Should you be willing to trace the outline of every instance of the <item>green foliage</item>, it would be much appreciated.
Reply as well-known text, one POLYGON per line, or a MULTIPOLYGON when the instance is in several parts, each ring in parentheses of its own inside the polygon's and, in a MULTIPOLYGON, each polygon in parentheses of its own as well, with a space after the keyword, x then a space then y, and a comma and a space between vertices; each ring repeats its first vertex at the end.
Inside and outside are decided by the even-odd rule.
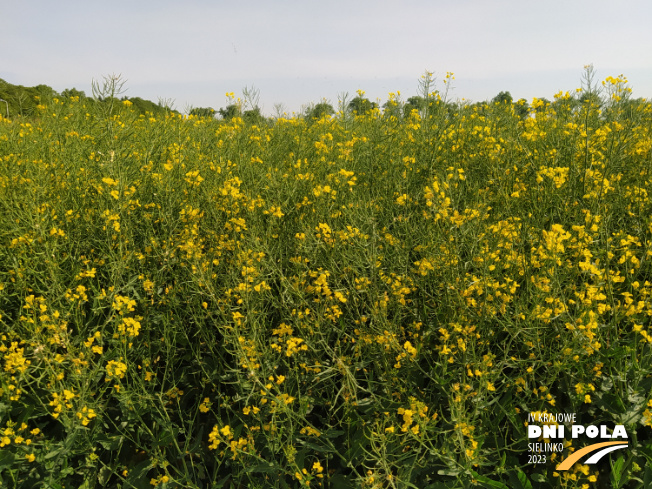
POLYGON ((320 119, 327 115, 334 115, 335 111, 333 107, 330 103, 324 101, 308 108, 305 112, 305 117, 310 120, 316 119, 320 119))
POLYGON ((534 110, 538 113, 544 113, 551 104, 550 100, 544 97, 537 99, 537 104, 533 104, 534 110))
POLYGON ((383 112, 384 117, 389 118, 393 117, 398 120, 402 119, 403 115, 403 104, 400 100, 395 97, 388 99, 382 106, 383 112))
MULTIPOLYGON (((0 78, 0 99, 4 100, 8 103, 9 117, 22 116, 33 116, 36 112, 36 108, 39 103, 46 103, 58 95, 52 88, 45 85, 40 85, 33 87, 26 87, 19 85, 13 85, 0 78)), ((5 104, 2 104, 1 110, 2 115, 6 116, 5 104)))
MULTIPOLYGON (((140 114, 150 114, 156 116, 165 116, 170 110, 160 104, 155 103, 149 100, 143 99, 139 97, 130 97, 125 100, 129 100, 133 105, 134 110, 140 114)), ((174 113, 179 113, 176 111, 171 111, 174 113)))
POLYGON ((192 108, 189 113, 189 115, 192 115, 198 117, 207 117, 211 118, 215 117, 215 113, 216 111, 211 107, 201 108, 203 107, 195 107, 197 108, 192 108))
POLYGON ((349 102, 347 107, 349 111, 355 114, 359 115, 363 115, 368 113, 377 108, 378 108, 378 104, 369 100, 369 99, 362 96, 358 95, 349 102))
POLYGON ((236 104, 231 104, 224 108, 220 108, 218 112, 222 118, 227 121, 231 120, 235 117, 240 117, 241 113, 240 107, 236 104))
POLYGON ((251 124, 260 124, 265 122, 265 118, 261 113, 260 108, 257 106, 251 109, 245 110, 242 116, 245 121, 251 124))
POLYGON ((61 97, 68 98, 77 97, 80 99, 85 99, 86 95, 84 91, 77 90, 76 88, 71 88, 73 89, 64 89, 61 93, 61 97))
POLYGON ((420 96, 413 96, 408 98, 404 106, 404 116, 409 116, 412 111, 415 110, 422 114, 427 106, 427 101, 424 97, 420 96))
POLYGON ((513 99, 509 91, 502 91, 494 97, 491 101, 492 103, 497 104, 495 103, 502 104, 512 104, 513 100, 513 99))
POLYGON ((602 106, 603 102, 599 94, 594 92, 584 92, 579 96, 578 102, 580 106, 594 106, 598 108, 602 106))
MULTIPOLYGON (((94 110, 101 110, 108 113, 114 111, 118 103, 128 100, 133 104, 133 108, 141 114, 164 115, 167 109, 153 102, 137 97, 123 97, 119 100, 107 94, 94 98, 87 97, 85 93, 75 88, 65 89, 59 94, 47 85, 39 85, 35 87, 24 87, 20 85, 13 85, 0 78, 0 99, 7 101, 10 119, 17 116, 24 117, 34 117, 38 116, 37 106, 50 104, 53 99, 59 97, 63 99, 78 99, 88 108, 94 110)), ((0 115, 6 116, 5 104, 0 102, 0 115)))
POLYGON ((515 111, 519 118, 523 119, 527 117, 528 116, 530 112, 530 108, 529 104, 527 100, 523 98, 520 98, 514 105, 514 107, 515 111))

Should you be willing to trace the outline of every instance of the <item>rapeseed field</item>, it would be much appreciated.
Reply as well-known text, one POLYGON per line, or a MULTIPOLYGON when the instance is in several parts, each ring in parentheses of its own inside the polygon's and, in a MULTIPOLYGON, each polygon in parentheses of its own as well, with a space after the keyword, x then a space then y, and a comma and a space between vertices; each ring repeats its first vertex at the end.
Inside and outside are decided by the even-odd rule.
POLYGON ((652 103, 632 100, 623 76, 604 80, 599 94, 590 87, 555 95, 554 102, 451 104, 440 92, 425 93, 423 108, 404 113, 399 96, 392 93, 385 110, 345 111, 315 119, 296 116, 250 122, 179 115, 138 115, 125 100, 102 112, 78 97, 42 100, 34 117, 0 120, 0 486, 34 488, 300 488, 638 488, 652 485, 652 204, 652 103), (578 425, 625 426, 628 448, 612 452, 598 464, 556 470, 562 459, 596 439, 564 437, 562 452, 532 451, 527 444, 556 441, 527 436, 532 414, 576 413, 578 425))

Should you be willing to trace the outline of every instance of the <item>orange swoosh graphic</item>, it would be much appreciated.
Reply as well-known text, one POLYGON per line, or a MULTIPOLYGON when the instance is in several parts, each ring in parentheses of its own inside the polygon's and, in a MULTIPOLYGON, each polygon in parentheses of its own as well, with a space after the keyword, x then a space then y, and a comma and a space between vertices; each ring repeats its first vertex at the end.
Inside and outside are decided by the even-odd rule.
POLYGON ((567 470, 582 457, 601 448, 618 444, 627 446, 626 442, 619 442, 616 441, 612 442, 605 442, 593 444, 583 448, 569 456, 559 465, 558 465, 556 470, 562 471, 567 470))

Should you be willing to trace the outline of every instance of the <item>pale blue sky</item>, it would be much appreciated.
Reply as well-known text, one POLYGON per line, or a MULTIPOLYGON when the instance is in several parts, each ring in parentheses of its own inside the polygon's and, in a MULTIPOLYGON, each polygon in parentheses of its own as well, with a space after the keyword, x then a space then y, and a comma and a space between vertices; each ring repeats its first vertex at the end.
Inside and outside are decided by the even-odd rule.
POLYGON ((178 110, 193 106, 221 108, 227 104, 224 92, 240 92, 245 85, 258 88, 263 112, 273 114, 275 103, 283 103, 288 111, 299 111, 302 105, 327 99, 336 106, 339 94, 363 89, 370 99, 385 101, 389 92, 400 90, 404 99, 416 93, 420 75, 428 68, 440 81, 448 71, 455 73, 453 99, 488 100, 504 89, 516 98, 551 97, 558 91, 579 88, 584 65, 593 63, 600 79, 625 73, 636 97, 652 98, 652 4, 649 0, 537 0, 469 0, 447 1, 403 0, 295 1, 121 0, 107 1, 0 0, 0 77, 11 83, 26 85, 47 84, 59 91, 74 87, 90 93, 91 80, 113 73, 122 73, 129 95, 152 99, 173 99, 178 110))

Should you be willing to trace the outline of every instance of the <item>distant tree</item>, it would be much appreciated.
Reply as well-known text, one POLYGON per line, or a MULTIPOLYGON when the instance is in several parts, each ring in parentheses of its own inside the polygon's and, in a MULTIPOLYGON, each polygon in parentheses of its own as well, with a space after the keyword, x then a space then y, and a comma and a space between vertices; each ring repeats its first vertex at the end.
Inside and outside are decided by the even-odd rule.
POLYGON ((52 98, 57 96, 57 92, 47 85, 40 85, 33 87, 25 87, 21 85, 14 85, 3 80, 0 80, 0 99, 6 100, 6 107, 3 102, 2 107, 5 116, 8 107, 9 117, 17 115, 24 116, 30 116, 36 113, 36 106, 39 104, 47 104, 52 98))
POLYGON ((375 102, 371 102, 369 99, 358 95, 349 102, 348 106, 348 110, 355 113, 359 115, 365 114, 378 107, 378 106, 375 102))
MULTIPOLYGON (((115 112, 115 107, 121 102, 128 100, 133 104, 132 109, 141 114, 150 113, 157 116, 166 114, 170 112, 179 113, 172 106, 172 101, 163 101, 159 98, 159 104, 137 97, 128 98, 122 95, 124 82, 118 74, 105 77, 103 82, 92 81, 93 97, 87 97, 85 93, 75 88, 65 89, 59 94, 49 86, 41 84, 34 87, 26 87, 19 85, 13 85, 0 78, 0 99, 7 100, 10 116, 32 116, 38 114, 37 105, 46 105, 55 97, 66 99, 73 97, 79 97, 89 109, 97 113, 111 114, 115 112)), ((2 109, 6 112, 5 105, 0 103, 2 109)))
POLYGON ((534 107, 536 112, 539 113, 545 111, 551 104, 551 103, 547 98, 543 97, 539 99, 535 107, 534 105, 534 107))
POLYGON ((577 98, 570 96, 570 94, 567 96, 563 94, 559 95, 555 95, 555 100, 551 103, 551 107, 554 111, 558 119, 565 119, 569 117, 579 109, 581 104, 577 98))
MULTIPOLYGON (((132 104, 132 109, 141 114, 149 113, 156 116, 165 116, 170 110, 165 107, 159 103, 158 104, 151 101, 143 99, 139 97, 132 97, 128 99, 132 104)), ((171 110, 176 113, 178 111, 171 110)))
POLYGON ((320 119, 326 115, 332 115, 336 113, 333 107, 330 103, 324 101, 317 104, 313 106, 308 107, 305 112, 305 117, 310 120, 316 119, 320 119))
POLYGON ((600 108, 603 104, 602 100, 598 92, 591 91, 593 92, 584 92, 579 98, 579 102, 582 106, 586 105, 590 105, 595 107, 600 108))
POLYGON ((81 99, 87 98, 84 91, 77 90, 76 88, 72 88, 70 89, 65 89, 61 92, 61 96, 65 98, 79 97, 81 99))
POLYGON ((215 116, 216 110, 211 107, 195 107, 197 108, 192 108, 188 114, 194 116, 199 117, 205 117, 212 118, 215 116))
POLYGON ((240 116, 241 112, 240 107, 236 104, 231 104, 224 108, 220 108, 218 111, 221 117, 225 120, 231 120, 232 118, 240 116))
POLYGON ((11 98, 8 99, 10 106, 10 113, 13 104, 14 112, 21 116, 25 116, 30 115, 34 112, 36 104, 34 103, 33 98, 28 95, 29 92, 25 90, 16 91, 11 98))
POLYGON ((521 98, 514 104, 514 108, 516 113, 521 119, 525 119, 529 114, 530 110, 530 108, 529 104, 527 100, 523 98, 521 98))
POLYGON ((34 91, 35 90, 42 101, 46 101, 58 96, 58 93, 54 89, 47 85, 41 84, 34 87, 34 91))
POLYGON ((495 104, 495 103, 506 104, 510 104, 514 101, 513 100, 512 96, 509 91, 501 91, 500 93, 493 98, 491 102, 495 104))
POLYGON ((264 123, 265 119, 261 112, 260 108, 257 106, 249 110, 245 110, 242 116, 245 121, 251 124, 259 124, 264 123))
POLYGON ((485 102, 475 102, 473 103, 468 103, 467 108, 471 110, 472 112, 484 115, 487 113, 487 103, 485 102))
POLYGON ((427 103, 426 99, 422 96, 413 96, 408 98, 403 108, 404 116, 409 116, 413 110, 417 110, 421 115, 425 109, 427 103))
MULTIPOLYGON (((8 118, 9 116, 9 106, 7 101, 1 98, 0 99, 0 103, 4 103, 5 104, 4 111, 1 111, 0 109, 0 118, 3 116, 8 118)), ((0 108, 2 108, 1 106, 0 104, 0 108)))
POLYGON ((404 104, 396 100, 388 100, 382 105, 383 113, 384 117, 394 117, 400 120, 403 114, 403 110, 404 104))

